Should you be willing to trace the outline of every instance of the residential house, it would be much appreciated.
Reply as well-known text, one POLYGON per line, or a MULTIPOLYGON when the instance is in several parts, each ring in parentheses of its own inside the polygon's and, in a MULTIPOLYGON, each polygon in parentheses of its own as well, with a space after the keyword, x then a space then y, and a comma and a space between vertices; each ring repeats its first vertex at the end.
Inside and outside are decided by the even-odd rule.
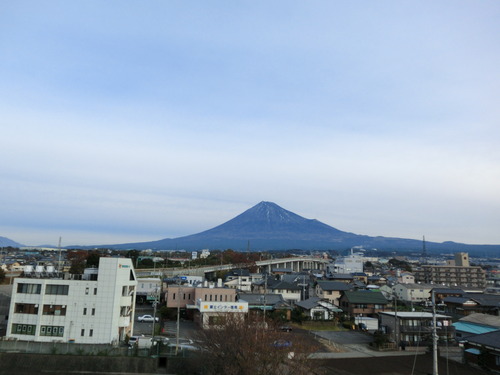
POLYGON ((282 296, 285 301, 294 303, 301 300, 302 290, 303 288, 296 283, 292 283, 278 280, 275 281, 273 280, 267 283, 267 291, 274 294, 278 294, 282 295, 282 296))
POLYGON ((477 313, 473 313, 458 320, 458 322, 453 323, 456 333, 456 340, 458 341, 466 339, 471 336, 500 330, 500 317, 492 315, 486 314, 477 313))
POLYGON ((252 283, 253 279, 248 269, 237 269, 229 272, 226 276, 224 286, 235 289, 239 291, 243 291, 248 292, 252 290, 252 283))
POLYGON ((353 273, 352 274, 353 280, 356 281, 360 282, 364 285, 367 285, 368 283, 368 276, 366 273, 362 272, 355 272, 353 273))
POLYGON ((436 286, 427 284, 397 284, 392 287, 393 293, 399 301, 403 301, 409 303, 417 303, 429 300, 431 297, 431 290, 436 286))
POLYGON ((328 299, 323 299, 319 297, 312 297, 303 301, 297 302, 296 305, 301 311, 308 315, 311 320, 332 320, 338 314, 343 311, 335 305, 328 299))
POLYGON ((441 303, 445 298, 450 297, 460 297, 466 294, 462 289, 458 288, 446 288, 436 287, 431 290, 431 293, 434 293, 434 296, 436 303, 441 303))
POLYGON ((415 277, 413 274, 406 272, 402 272, 398 275, 397 276, 397 281, 402 284, 414 284, 415 282, 415 277))
POLYGON ((470 362, 497 372, 500 372, 500 331, 495 331, 486 333, 467 338, 465 345, 464 355, 467 362, 470 362))
MULTIPOLYGON (((432 342, 433 314, 429 312, 404 312, 394 311, 392 312, 384 311, 379 313, 380 324, 392 338, 397 343, 404 342, 409 346, 423 345, 432 342)), ((436 314, 436 332, 440 340, 453 341, 455 329, 452 325, 451 317, 446 315, 436 314)))
POLYGON ((379 312, 387 310, 391 307, 390 303, 381 292, 378 291, 362 290, 356 291, 344 291, 339 300, 341 309, 351 317, 362 316, 376 317, 379 312))
POLYGON ((500 295, 486 294, 476 294, 466 293, 459 297, 445 297, 443 300, 446 312, 465 316, 474 313, 483 313, 493 315, 500 315, 500 295))
POLYGON ((323 300, 327 300, 334 305, 339 306, 340 302, 340 297, 344 291, 352 290, 354 288, 350 285, 342 282, 334 281, 330 281, 324 280, 326 281, 318 281, 315 290, 316 296, 323 300))
POLYGON ((337 273, 339 274, 334 274, 329 276, 328 279, 332 281, 336 281, 343 282, 348 284, 353 282, 354 280, 354 279, 353 275, 349 273, 350 274, 342 273, 337 273))

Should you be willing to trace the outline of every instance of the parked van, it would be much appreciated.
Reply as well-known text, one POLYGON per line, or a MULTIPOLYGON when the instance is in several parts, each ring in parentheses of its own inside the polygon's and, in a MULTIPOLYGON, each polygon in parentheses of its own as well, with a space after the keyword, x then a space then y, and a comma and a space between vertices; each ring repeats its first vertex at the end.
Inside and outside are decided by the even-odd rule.
POLYGON ((140 336, 131 336, 128 342, 129 348, 138 347, 136 348, 142 349, 151 348, 152 345, 153 347, 153 341, 152 337, 140 336))
POLYGON ((152 337, 144 337, 140 336, 137 342, 137 347, 140 349, 148 349, 152 347, 153 345, 153 341, 152 337))

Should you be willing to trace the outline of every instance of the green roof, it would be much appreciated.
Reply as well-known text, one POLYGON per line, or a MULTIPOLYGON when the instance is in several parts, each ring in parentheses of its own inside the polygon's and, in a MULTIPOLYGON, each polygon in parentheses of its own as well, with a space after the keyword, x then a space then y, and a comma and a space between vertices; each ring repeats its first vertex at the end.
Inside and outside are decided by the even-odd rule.
POLYGON ((347 299, 351 303, 363 303, 384 304, 388 304, 389 302, 380 291, 345 291, 344 294, 347 299))

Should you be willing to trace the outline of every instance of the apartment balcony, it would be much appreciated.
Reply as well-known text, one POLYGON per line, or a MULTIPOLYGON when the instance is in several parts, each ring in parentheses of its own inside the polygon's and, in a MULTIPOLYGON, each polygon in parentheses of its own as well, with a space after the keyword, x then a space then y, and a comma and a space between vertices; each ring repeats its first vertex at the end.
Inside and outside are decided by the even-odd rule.
MULTIPOLYGON (((432 327, 430 326, 400 326, 399 329, 401 333, 412 334, 427 333, 431 333, 432 331, 432 327)), ((438 336, 447 336, 454 335, 455 329, 455 327, 451 326, 438 326, 436 331, 437 331, 438 336)))
POLYGON ((118 325, 120 327, 128 327, 130 325, 131 321, 131 320, 130 316, 124 317, 123 316, 119 318, 118 325))
POLYGON ((132 306, 132 296, 122 296, 120 299, 120 306, 132 306))

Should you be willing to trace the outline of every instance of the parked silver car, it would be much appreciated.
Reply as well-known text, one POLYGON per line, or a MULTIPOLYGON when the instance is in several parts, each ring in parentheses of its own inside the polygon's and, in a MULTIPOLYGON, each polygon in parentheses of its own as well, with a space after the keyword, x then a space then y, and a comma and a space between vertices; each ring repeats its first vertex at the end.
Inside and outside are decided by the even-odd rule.
POLYGON ((138 322, 158 322, 159 320, 159 318, 158 317, 154 317, 151 315, 141 315, 143 316, 139 316, 137 319, 138 322))

